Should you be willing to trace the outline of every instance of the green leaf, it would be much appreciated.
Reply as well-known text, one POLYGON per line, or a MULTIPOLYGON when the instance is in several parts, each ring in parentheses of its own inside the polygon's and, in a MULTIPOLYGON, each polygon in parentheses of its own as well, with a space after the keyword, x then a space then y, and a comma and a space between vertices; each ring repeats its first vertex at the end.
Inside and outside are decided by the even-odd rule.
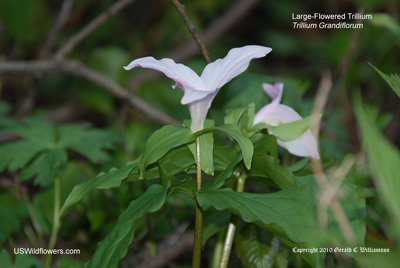
POLYGON ((271 135, 263 135, 260 139, 254 143, 255 150, 253 158, 253 166, 250 171, 249 176, 253 177, 257 177, 269 179, 273 181, 276 185, 282 189, 292 186, 296 186, 296 182, 293 174, 289 171, 283 168, 279 164, 277 149, 277 142, 275 137, 271 135))
POLYGON ((242 159, 242 156, 238 154, 231 164, 220 174, 210 182, 209 183, 205 183, 202 187, 202 191, 205 192, 214 190, 220 188, 224 183, 232 174, 234 169, 237 165, 242 159))
POLYGON ((80 261, 73 259, 75 258, 62 256, 61 257, 57 259, 57 263, 56 268, 84 268, 84 264, 80 261))
POLYGON ((16 255, 15 259, 15 263, 13 265, 9 255, 5 249, 0 250, 0 267, 15 268, 29 268, 33 267, 36 263, 36 259, 27 254, 20 254, 16 255))
POLYGON ((63 205, 60 211, 61 216, 69 207, 78 202, 84 197, 87 193, 96 188, 101 189, 106 189, 118 187, 120 186, 122 180, 126 179, 132 171, 138 165, 138 161, 128 165, 124 167, 119 169, 115 169, 105 174, 100 175, 93 179, 83 183, 76 185, 68 196, 63 205))
POLYGON ((227 211, 223 211, 221 212, 217 211, 209 214, 205 217, 203 222, 202 243, 202 247, 203 249, 205 245, 209 238, 211 237, 223 229, 226 228, 229 222, 232 214, 227 211))
POLYGON ((95 163, 109 160, 108 155, 102 149, 110 149, 114 147, 114 143, 118 140, 117 137, 109 132, 103 130, 91 129, 84 126, 78 125, 63 125, 59 127, 59 136, 57 144, 60 147, 65 148, 69 148, 81 154, 87 158, 91 161, 95 163))
POLYGON ((315 230, 315 218, 313 210, 313 202, 308 186, 301 187, 290 187, 275 193, 263 194, 246 193, 236 192, 230 189, 220 189, 212 192, 202 193, 198 193, 196 196, 200 206, 205 210, 213 207, 218 210, 227 210, 239 216, 246 222, 255 222, 262 225, 266 228, 280 236, 286 236, 294 242, 307 242, 311 244, 314 240, 312 235, 315 230), (285 231, 283 234, 275 225, 281 226, 285 231))
POLYGON ((287 170, 293 173, 297 172, 303 169, 309 162, 310 158, 308 157, 306 157, 295 163, 290 166, 284 168, 287 170))
POLYGON ((305 133, 311 126, 319 121, 321 116, 319 115, 312 115, 305 118, 295 121, 277 126, 268 126, 268 130, 280 140, 283 141, 290 141, 295 139, 299 137, 305 133))
MULTIPOLYGON (((211 133, 205 133, 200 136, 200 145, 201 159, 201 163, 202 171, 210 175, 214 175, 213 151, 214 143, 213 132, 209 132, 211 133)), ((192 153, 194 158, 196 159, 196 143, 192 143, 188 145, 188 146, 192 153)), ((214 126, 214 120, 206 120, 204 124, 204 128, 206 129, 214 126)))
POLYGON ((291 172, 283 168, 279 165, 278 160, 268 155, 256 155, 255 153, 253 161, 253 167, 250 172, 249 176, 256 177, 271 179, 279 188, 284 189, 296 185, 295 177, 291 172))
POLYGON ((156 131, 153 134, 147 141, 144 153, 139 164, 140 175, 141 179, 145 179, 145 171, 147 166, 157 161, 161 158, 170 150, 183 144, 191 143, 195 141, 196 137, 189 129, 184 127, 173 125, 167 125, 156 131))
POLYGON ((229 125, 224 125, 219 127, 215 127, 215 129, 223 131, 237 141, 241 149, 243 157, 244 162, 247 169, 251 169, 251 163, 254 150, 252 142, 246 137, 245 137, 239 129, 233 125, 227 124, 229 125))
POLYGON ((279 241, 276 237, 275 240, 270 233, 265 230, 260 228, 253 224, 246 224, 240 231, 237 235, 235 239, 235 245, 236 253, 238 257, 242 262, 245 267, 250 268, 260 268, 258 267, 268 268, 272 267, 276 260, 278 254, 279 246, 279 241))
POLYGON ((157 184, 153 184, 140 197, 130 203, 126 209, 120 215, 116 224, 108 235, 100 242, 96 251, 93 256, 87 264, 87 267, 102 268, 100 267, 108 268, 117 267, 120 259, 125 255, 129 245, 133 238, 133 232, 139 223, 139 219, 147 213, 155 212, 161 208, 165 202, 168 186, 164 186, 157 184))
POLYGON ((214 149, 214 160, 215 170, 225 170, 232 162, 236 158, 237 154, 236 150, 232 147, 231 146, 227 147, 223 146, 215 146, 214 149))
POLYGON ((6 192, 0 194, 0 244, 15 231, 18 231, 21 226, 21 223, 29 216, 28 211, 26 207, 26 203, 22 201, 17 200, 11 193, 6 192))
POLYGON ((375 70, 387 83, 398 96, 400 97, 400 76, 397 74, 392 74, 388 75, 384 73, 370 63, 370 64, 375 70))
POLYGON ((2 249, 0 252, 0 267, 13 267, 11 259, 9 255, 5 249, 2 249))
POLYGON ((197 184, 193 178, 189 177, 186 178, 182 180, 179 180, 179 179, 175 177, 171 177, 171 186, 169 192, 169 193, 176 192, 182 193, 194 199, 194 193, 197 189, 197 184))
POLYGON ((249 107, 239 107, 241 108, 229 109, 226 111, 226 115, 224 118, 224 123, 227 124, 231 124, 235 126, 237 126, 241 117, 247 109, 249 107))
POLYGON ((34 182, 35 185, 39 184, 44 187, 49 185, 52 183, 60 168, 65 166, 67 162, 67 155, 64 149, 55 149, 49 151, 43 152, 26 168, 22 171, 21 176, 21 180, 26 180, 36 176, 34 182))
POLYGON ((394 224, 397 228, 398 239, 400 240, 400 168, 400 152, 386 140, 373 123, 369 114, 367 114, 362 103, 361 97, 358 94, 355 99, 355 109, 357 121, 359 126, 360 134, 362 138, 363 147, 369 160, 369 164, 373 177, 376 186, 380 197, 393 217, 394 224))
POLYGON ((374 13, 373 15, 372 13, 372 18, 371 23, 376 26, 385 28, 397 33, 400 33, 400 26, 398 22, 392 17, 389 14, 385 13, 374 13))
POLYGON ((0 159, 0 172, 4 170, 8 166, 9 171, 15 171, 22 168, 26 166, 28 162, 40 152, 45 149, 38 144, 33 143, 29 141, 23 140, 19 141, 11 142, 0 146, 0 155, 2 156, 0 159))
MULTIPOLYGON (((366 203, 365 198, 359 196, 360 189, 349 181, 349 179, 344 179, 342 184, 339 190, 342 195, 339 200, 344 212, 345 213, 354 232, 356 240, 356 245, 360 246, 364 244, 366 229, 366 203)), ((308 185, 312 191, 313 195, 317 199, 321 194, 319 187, 313 175, 304 177, 296 177, 296 181, 299 186, 308 185)), ((341 239, 345 243, 345 239, 336 219, 329 208, 329 231, 333 240, 341 239)), ((320 241, 324 244, 331 241, 320 241)))
MULTIPOLYGON (((183 145, 172 149, 163 157, 158 162, 164 167, 168 174, 173 175, 179 174, 183 172, 187 173, 190 168, 195 165, 195 161, 191 152, 186 145, 183 145)), ((156 178, 159 178, 159 166, 153 166, 146 170, 146 179, 148 180, 156 178)), ((134 169, 127 179, 129 181, 135 181, 139 180, 140 174, 139 169, 134 169)))

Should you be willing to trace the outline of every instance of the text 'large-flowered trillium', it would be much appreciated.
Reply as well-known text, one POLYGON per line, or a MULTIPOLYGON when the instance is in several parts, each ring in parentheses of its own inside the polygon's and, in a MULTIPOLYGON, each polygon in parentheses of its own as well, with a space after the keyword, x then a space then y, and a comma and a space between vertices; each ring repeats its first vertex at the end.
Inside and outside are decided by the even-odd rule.
POLYGON ((231 49, 224 59, 219 59, 207 65, 203 71, 200 77, 190 68, 182 64, 177 64, 171 59, 166 58, 159 60, 152 57, 145 57, 134 60, 129 65, 124 67, 127 70, 138 67, 153 69, 161 72, 176 82, 173 88, 178 87, 182 89, 184 93, 181 103, 188 105, 192 121, 191 126, 191 130, 195 132, 203 129, 203 125, 208 111, 213 100, 221 87, 240 74, 247 69, 251 60, 257 58, 265 57, 272 49, 268 47, 250 45, 231 49))
MULTIPOLYGON (((259 110, 255 116, 254 125, 260 123, 264 123, 270 126, 277 126, 299 120, 303 119, 295 110, 288 106, 280 104, 283 92, 283 83, 269 84, 265 83, 262 85, 265 92, 272 98, 272 102, 259 110)), ((296 139, 289 141, 282 141, 278 139, 278 144, 286 149, 292 154, 303 157, 310 157, 318 159, 320 158, 317 148, 317 142, 309 128, 306 132, 296 139)))

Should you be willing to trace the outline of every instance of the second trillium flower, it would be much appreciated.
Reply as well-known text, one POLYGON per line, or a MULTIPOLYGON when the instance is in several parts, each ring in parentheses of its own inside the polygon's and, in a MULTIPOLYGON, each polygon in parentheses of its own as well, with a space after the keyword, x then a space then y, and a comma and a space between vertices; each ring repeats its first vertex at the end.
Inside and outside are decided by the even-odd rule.
MULTIPOLYGON (((264 83, 263 86, 264 91, 272 98, 272 102, 259 110, 255 116, 254 125, 260 123, 264 123, 270 126, 277 126, 299 120, 303 118, 293 109, 286 105, 280 104, 283 91, 283 83, 270 84, 264 83)), ((320 158, 317 148, 317 142, 309 128, 306 132, 296 139, 289 141, 282 141, 278 139, 278 144, 286 149, 292 154, 303 157, 310 157, 318 159, 320 158)))
POLYGON ((207 65, 200 76, 199 76, 190 68, 182 64, 177 64, 171 59, 166 58, 159 60, 152 57, 146 57, 137 59, 133 61, 128 65, 124 67, 127 70, 138 67, 153 69, 161 72, 176 82, 173 88, 178 87, 182 89, 184 93, 181 103, 188 105, 192 121, 191 126, 191 130, 195 132, 203 129, 205 118, 213 100, 221 87, 240 74, 247 69, 251 60, 257 58, 265 57, 272 49, 268 47, 250 45, 231 49, 224 59, 219 59, 207 65))

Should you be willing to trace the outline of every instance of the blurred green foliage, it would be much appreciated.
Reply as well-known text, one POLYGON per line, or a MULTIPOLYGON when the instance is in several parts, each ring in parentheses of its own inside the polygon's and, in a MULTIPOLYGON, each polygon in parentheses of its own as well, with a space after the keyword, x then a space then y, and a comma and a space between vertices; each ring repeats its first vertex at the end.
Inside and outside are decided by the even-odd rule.
MULTIPOLYGON (((262 83, 285 82, 285 88, 282 103, 291 106, 304 117, 311 113, 322 70, 329 69, 333 76, 333 90, 322 118, 320 144, 322 161, 331 168, 338 168, 347 155, 354 154, 358 159, 347 175, 343 188, 344 209, 355 217, 351 224, 357 231, 355 235, 367 245, 398 250, 398 204, 394 187, 388 185, 395 177, 399 143, 399 100, 396 94, 388 89, 388 85, 397 85, 400 62, 399 5, 396 1, 356 0, 318 2, 282 0, 278 1, 260 1, 246 14, 236 14, 237 21, 207 46, 212 60, 223 57, 230 48, 250 44, 260 44, 273 48, 273 52, 264 59, 251 64, 248 71, 220 90, 209 113, 217 126, 224 124, 225 110, 255 104, 255 111, 271 101, 260 87, 262 83), (355 30, 293 29, 291 14, 358 12, 361 8, 374 19, 364 21, 355 45, 355 30), (359 91, 363 101, 375 108, 366 113, 360 102, 352 102, 353 91, 359 91), (380 161, 392 153, 390 161, 380 161), (368 62, 380 70, 377 74, 368 62), (352 110, 355 104, 357 120, 352 110), (357 132, 356 121, 362 130, 357 132), (363 147, 369 159, 364 158, 363 147)), ((90 258, 100 240, 109 233, 128 204, 146 191, 153 192, 152 182, 138 183, 139 171, 127 172, 120 187, 121 176, 115 177, 115 168, 140 157, 145 148, 145 142, 152 133, 161 126, 100 87, 81 78, 40 73, 32 76, 2 74, 0 78, 0 207, 0 267, 41 267, 36 258, 25 255, 9 255, 15 245, 44 246, 39 242, 51 232, 54 187, 52 181, 56 175, 61 178, 61 204, 76 184, 85 183, 87 190, 62 218, 59 246, 82 249, 80 255, 58 257, 56 267, 79 267, 90 258), (36 232, 36 223, 42 238, 29 235, 36 232), (24 104, 27 100, 33 103, 27 110, 24 104), (67 106, 68 114, 58 113, 67 106), (52 118, 53 123, 41 118, 52 118), (99 170, 104 172, 95 177, 99 170)), ((160 59, 193 39, 181 17, 169 0, 136 1, 96 30, 74 49, 68 58, 78 60, 115 82, 128 88, 134 77, 141 77, 142 70, 127 72, 121 68, 135 58, 150 55, 160 59)), ((62 1, 36 0, 0 0, 0 61, 37 60, 60 10, 62 1)), ((135 239, 129 250, 129 257, 145 253, 146 243, 156 243, 175 233, 182 225, 191 223, 195 208, 189 196, 178 195, 165 197, 166 206, 136 225, 135 239)), ((277 253, 269 243, 275 239, 254 225, 245 224, 236 239, 238 258, 232 256, 231 267, 251 267, 248 247, 258 248, 268 255, 257 255, 254 260, 261 261, 274 255, 276 267, 309 267, 306 262, 283 245, 277 253)), ((154 107, 180 121, 190 117, 186 107, 178 104, 183 93, 179 89, 171 90, 173 83, 165 77, 154 77, 133 88, 134 93, 154 107)), ((115 2, 111 0, 74 1, 72 11, 55 43, 52 53, 58 50, 67 40, 115 2)), ((182 0, 188 15, 200 34, 218 26, 214 23, 234 5, 233 1, 194 1, 182 0)), ((209 210, 209 217, 221 215, 207 227, 206 259, 212 255, 212 248, 217 242, 216 234, 223 228, 229 215, 209 210)), ((378 258, 366 256, 357 260, 328 256, 325 266, 362 267, 376 263, 378 258)), ((235 160, 233 148, 220 146, 213 152, 214 168, 218 173, 235 160)), ((279 148, 279 164, 274 153, 264 164, 281 167, 284 175, 298 159, 279 148)), ((182 161, 179 166, 172 166, 170 159, 190 155, 190 150, 179 149, 166 155, 162 162, 168 170, 189 170, 193 163, 182 161)), ((267 192, 276 189, 279 183, 249 177, 248 191, 267 192)), ((206 64, 198 53, 183 62, 199 73, 206 64)), ((191 179, 177 177, 170 187, 177 192, 193 187, 191 179)), ((314 183, 307 165, 296 174, 296 181, 309 185, 314 183)), ((191 260, 183 255, 170 267, 186 267, 191 260)), ((147 172, 154 178, 159 177, 159 168, 153 166, 147 172)), ((398 261, 395 255, 390 255, 387 266, 398 261)), ((223 134, 216 132, 214 136, 217 145, 223 134)), ((221 176, 220 180, 228 185, 234 182, 221 176)), ((313 193, 318 196, 318 188, 312 184, 313 193)), ((328 234, 342 240, 337 232, 328 234)), ((129 261, 122 259, 121 268, 129 261)), ((123 242, 132 238, 128 234, 123 242)), ((221 145, 234 147, 233 143, 221 145)))

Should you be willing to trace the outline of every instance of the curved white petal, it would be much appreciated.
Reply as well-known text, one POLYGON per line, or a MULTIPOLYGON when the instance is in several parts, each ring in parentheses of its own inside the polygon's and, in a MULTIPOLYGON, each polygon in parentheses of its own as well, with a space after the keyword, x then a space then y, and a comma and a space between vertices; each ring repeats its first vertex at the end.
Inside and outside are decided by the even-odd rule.
MULTIPOLYGON (((255 116, 254 124, 262 123, 266 123, 268 125, 277 126, 282 124, 291 122, 302 119, 302 118, 295 110, 288 106, 280 104, 274 103, 270 103, 259 110, 255 116)), ((278 138, 278 144, 285 148, 291 153, 298 156, 305 157, 310 157, 314 158, 319 159, 316 140, 310 130, 307 130, 303 135, 291 141, 280 141, 278 138)))
POLYGON ((272 126, 277 126, 284 123, 287 123, 302 119, 302 118, 295 110, 290 107, 286 105, 274 103, 272 102, 259 110, 255 116, 254 123, 255 124, 261 123, 265 123, 272 126))
POLYGON ((281 101, 282 96, 283 92, 283 88, 284 84, 279 82, 274 84, 263 83, 262 86, 265 92, 271 97, 272 101, 272 103, 277 103, 278 105, 281 101))
POLYGON ((321 158, 320 157, 318 152, 316 139, 310 130, 307 130, 303 135, 291 141, 282 141, 278 140, 278 144, 288 150, 291 154, 296 155, 302 157, 311 157, 317 159, 321 158))
POLYGON ((216 94, 216 92, 210 91, 202 91, 194 89, 189 87, 176 84, 176 85, 172 87, 179 87, 183 90, 184 94, 184 95, 181 100, 181 104, 185 105, 188 104, 198 101, 200 101, 207 97, 208 96, 214 94, 216 94))
POLYGON ((243 72, 247 69, 251 60, 256 58, 260 58, 266 56, 272 49, 268 47, 251 45, 242 47, 231 49, 228 53, 223 59, 219 59, 207 65, 202 73, 201 78, 205 86, 208 90, 212 91, 220 89, 223 85, 229 82, 229 81, 243 72))
POLYGON ((132 62, 123 68, 126 70, 130 70, 137 67, 147 68, 162 72, 168 77, 175 81, 179 85, 190 88, 194 90, 204 91, 208 90, 205 87, 203 82, 197 74, 193 70, 186 66, 182 64, 175 63, 172 59, 166 58, 159 60, 152 57, 144 57, 132 61, 132 62))
POLYGON ((209 95, 205 98, 201 100, 194 102, 188 104, 189 109, 191 116, 192 123, 191 124, 191 130, 192 132, 196 132, 203 129, 205 119, 212 102, 215 97, 217 93, 218 92, 214 92, 209 95))

